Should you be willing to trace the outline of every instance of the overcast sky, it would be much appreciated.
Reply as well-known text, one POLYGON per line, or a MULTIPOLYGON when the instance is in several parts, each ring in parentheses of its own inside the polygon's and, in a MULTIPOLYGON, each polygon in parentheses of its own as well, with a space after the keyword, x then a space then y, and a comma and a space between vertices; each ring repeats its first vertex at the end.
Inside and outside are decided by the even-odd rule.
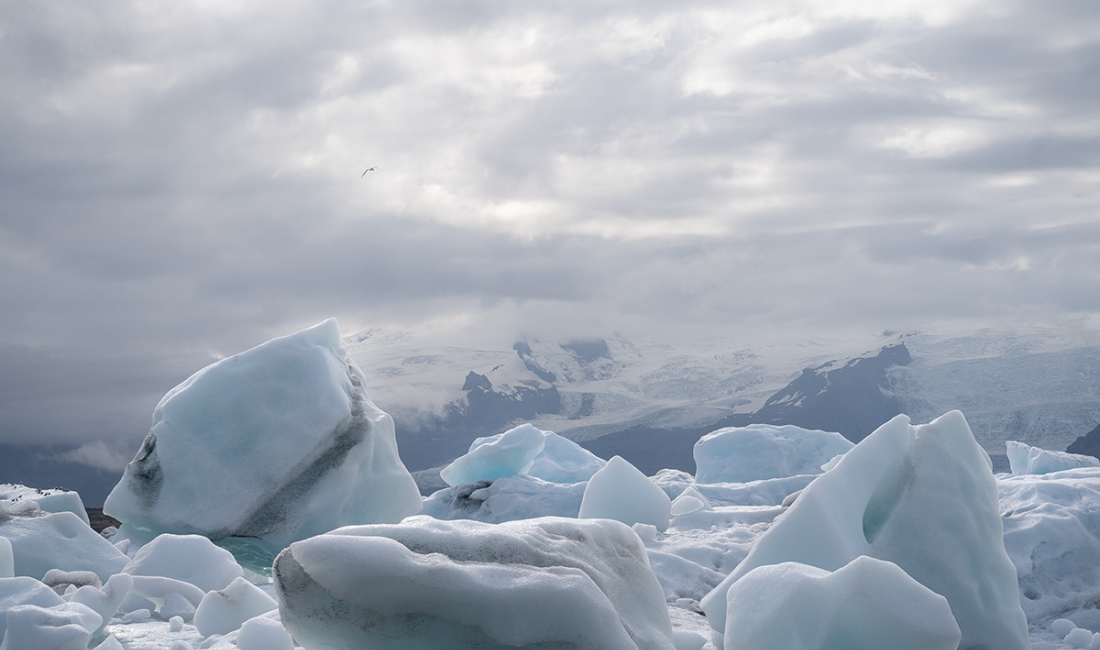
POLYGON ((208 362, 336 315, 344 331, 453 321, 455 345, 504 343, 525 335, 576 337, 616 331, 628 336, 810 337, 819 332, 919 328, 943 321, 1002 323, 1021 318, 1072 318, 1100 312, 1100 7, 1094 0, 1029 2, 1007 0, 656 2, 343 1, 131 0, 9 0, 0 8, 0 443, 138 443, 162 393, 208 362))

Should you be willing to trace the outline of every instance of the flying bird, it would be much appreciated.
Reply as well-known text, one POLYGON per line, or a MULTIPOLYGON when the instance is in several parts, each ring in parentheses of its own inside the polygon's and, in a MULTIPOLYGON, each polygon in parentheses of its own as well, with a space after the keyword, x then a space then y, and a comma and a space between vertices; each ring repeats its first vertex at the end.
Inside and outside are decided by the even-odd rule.
POLYGON ((366 169, 361 176, 361 178, 365 176, 368 172, 376 171, 380 168, 375 167, 371 167, 367 169, 366 169))

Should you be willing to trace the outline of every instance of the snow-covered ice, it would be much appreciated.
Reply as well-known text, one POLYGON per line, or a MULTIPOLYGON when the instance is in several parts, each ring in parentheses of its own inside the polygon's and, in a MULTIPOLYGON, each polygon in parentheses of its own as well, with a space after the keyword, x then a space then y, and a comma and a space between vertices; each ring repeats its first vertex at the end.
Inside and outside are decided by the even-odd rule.
POLYGON ((631 529, 615 521, 546 518, 493 525, 469 521, 444 522, 418 516, 401 524, 350 527, 290 545, 274 562, 282 620, 294 636, 307 647, 357 648, 442 647, 466 648, 545 647, 673 650, 672 629, 661 588, 650 568, 643 544, 631 529))
POLYGON ((150 537, 161 532, 202 534, 214 538, 237 536, 266 539, 276 550, 291 542, 347 524, 397 521, 422 507, 417 487, 398 456, 391 417, 379 410, 365 393, 363 372, 344 355, 336 320, 330 319, 306 330, 271 341, 208 366, 172 390, 156 406, 151 430, 120 482, 106 499, 104 510, 132 529, 148 529, 150 537))
POLYGON ((1046 450, 1015 441, 1006 441, 1006 453, 1009 461, 1011 473, 1015 475, 1034 474, 1042 474, 1083 467, 1100 467, 1100 459, 1091 456, 1046 450))
POLYGON ((853 444, 838 433, 804 429, 791 425, 752 424, 744 427, 731 427, 719 429, 700 438, 694 445, 693 454, 696 464, 696 482, 701 483, 740 483, 805 474, 820 474, 822 465, 852 449, 853 444))

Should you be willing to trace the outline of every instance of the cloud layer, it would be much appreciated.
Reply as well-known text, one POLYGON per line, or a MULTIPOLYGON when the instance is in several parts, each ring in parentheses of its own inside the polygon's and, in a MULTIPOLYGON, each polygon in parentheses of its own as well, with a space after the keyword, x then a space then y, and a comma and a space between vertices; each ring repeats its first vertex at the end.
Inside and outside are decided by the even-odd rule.
POLYGON ((0 319, 0 380, 5 386, 0 442, 139 440, 158 396, 206 363, 335 314, 347 330, 449 318, 472 325, 455 331, 457 345, 479 336, 504 342, 533 329, 580 336, 614 330, 658 335, 807 336, 823 330, 913 328, 940 321, 1074 316, 1100 312, 1100 11, 1090 2, 693 2, 326 2, 182 1, 168 6, 117 0, 95 5, 65 0, 0 6, 0 319))

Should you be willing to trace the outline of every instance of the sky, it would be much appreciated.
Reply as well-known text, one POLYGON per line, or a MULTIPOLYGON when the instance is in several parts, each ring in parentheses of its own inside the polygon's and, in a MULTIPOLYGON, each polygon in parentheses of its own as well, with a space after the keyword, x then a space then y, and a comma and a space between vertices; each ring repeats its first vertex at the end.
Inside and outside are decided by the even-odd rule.
POLYGON ((826 332, 921 328, 939 322, 1005 323, 1018 319, 1070 320, 1100 314, 1100 10, 1093 0, 1034 3, 1009 0, 654 2, 599 1, 519 2, 144 0, 0 2, 0 370, 0 445, 75 445, 71 460, 119 471, 147 430, 152 409, 165 391, 214 360, 335 316, 346 334, 372 327, 448 329, 455 345, 505 346, 523 336, 780 337, 794 341, 826 332))

